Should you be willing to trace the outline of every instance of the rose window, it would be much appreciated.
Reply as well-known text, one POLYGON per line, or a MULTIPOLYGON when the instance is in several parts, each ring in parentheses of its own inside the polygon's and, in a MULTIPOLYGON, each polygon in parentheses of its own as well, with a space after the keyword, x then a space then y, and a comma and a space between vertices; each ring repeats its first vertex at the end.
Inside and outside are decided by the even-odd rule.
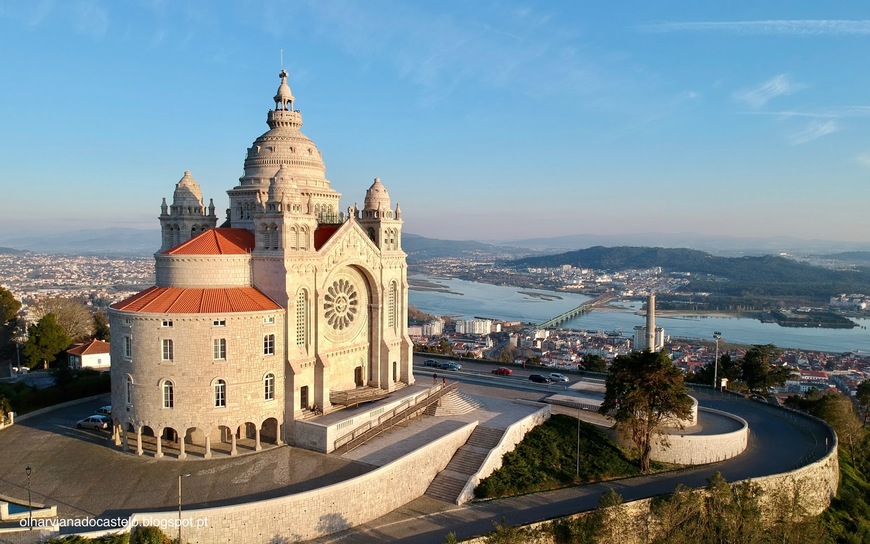
POLYGON ((358 311, 358 295, 353 285, 347 279, 339 279, 332 284, 324 298, 324 304, 325 316, 329 324, 336 330, 343 330, 349 326, 358 311))

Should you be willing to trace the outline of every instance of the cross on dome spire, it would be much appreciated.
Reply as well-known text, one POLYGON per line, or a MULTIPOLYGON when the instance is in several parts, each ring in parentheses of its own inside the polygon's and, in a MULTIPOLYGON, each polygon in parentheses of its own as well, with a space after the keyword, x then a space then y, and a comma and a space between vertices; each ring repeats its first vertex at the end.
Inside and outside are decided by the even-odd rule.
POLYGON ((274 98, 276 106, 275 109, 280 110, 292 111, 294 98, 287 82, 288 74, 286 70, 282 69, 279 75, 281 83, 274 98))

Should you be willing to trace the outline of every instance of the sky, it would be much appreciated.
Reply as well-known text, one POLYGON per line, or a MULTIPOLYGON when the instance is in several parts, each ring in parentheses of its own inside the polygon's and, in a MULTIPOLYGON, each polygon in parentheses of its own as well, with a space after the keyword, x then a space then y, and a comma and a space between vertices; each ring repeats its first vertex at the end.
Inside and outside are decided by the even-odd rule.
POLYGON ((304 121, 303 131, 321 150, 332 187, 342 193, 342 209, 362 200, 373 178, 379 177, 403 212, 405 232, 441 239, 511 240, 572 234, 690 233, 742 237, 788 236, 806 239, 870 242, 870 5, 865 1, 624 1, 358 0, 273 1, 141 0, 0 0, 0 125, 0 228, 5 234, 112 227, 157 229, 161 202, 188 169, 220 211, 228 206, 226 191, 239 183, 246 148, 262 133, 283 66, 304 121))

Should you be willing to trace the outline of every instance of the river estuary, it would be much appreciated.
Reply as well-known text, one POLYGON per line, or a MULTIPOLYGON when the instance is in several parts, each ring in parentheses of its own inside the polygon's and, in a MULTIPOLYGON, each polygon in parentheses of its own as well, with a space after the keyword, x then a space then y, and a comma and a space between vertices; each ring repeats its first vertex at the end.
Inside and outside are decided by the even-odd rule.
MULTIPOLYGON (((577 306, 591 297, 577 294, 484 284, 462 280, 411 275, 412 286, 408 302, 425 312, 438 315, 491 318, 510 321, 543 322, 577 306), (425 291, 418 288, 418 284, 425 284, 425 291)), ((657 316, 657 325, 664 328, 665 334, 674 337, 712 339, 713 331, 721 331, 723 341, 746 344, 773 344, 779 347, 831 352, 854 352, 870 355, 870 319, 853 319, 861 326, 851 329, 789 328, 746 318, 729 317, 661 316, 657 316)), ((636 313, 643 305, 640 301, 618 302, 613 306, 595 310, 564 323, 561 328, 582 330, 621 331, 623 335, 631 336, 635 326, 645 324, 645 317, 636 313)))

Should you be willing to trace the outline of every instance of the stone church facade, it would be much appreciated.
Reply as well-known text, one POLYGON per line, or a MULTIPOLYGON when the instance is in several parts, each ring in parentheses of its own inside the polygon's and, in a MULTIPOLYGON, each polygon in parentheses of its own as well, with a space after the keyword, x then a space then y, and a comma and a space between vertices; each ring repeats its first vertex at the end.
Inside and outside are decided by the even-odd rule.
POLYGON ((155 255, 156 285, 112 306, 109 313, 112 336, 112 400, 115 444, 143 450, 143 436, 152 438, 158 458, 171 446, 181 459, 194 450, 209 458, 215 447, 234 455, 241 440, 260 450, 264 443, 293 443, 293 421, 338 408, 330 399, 349 391, 381 395, 413 383, 412 345, 407 333, 407 260, 401 246, 402 217, 399 206, 392 207, 387 189, 377 178, 366 192, 362 210, 355 206, 340 211, 340 194, 330 187, 319 149, 301 132, 302 112, 293 109, 294 99, 283 70, 274 108, 267 113, 268 129, 247 151, 240 183, 230 190, 226 222, 218 228, 213 201, 205 206, 199 185, 188 171, 177 184, 171 206, 164 200, 159 217, 163 245, 155 255))

